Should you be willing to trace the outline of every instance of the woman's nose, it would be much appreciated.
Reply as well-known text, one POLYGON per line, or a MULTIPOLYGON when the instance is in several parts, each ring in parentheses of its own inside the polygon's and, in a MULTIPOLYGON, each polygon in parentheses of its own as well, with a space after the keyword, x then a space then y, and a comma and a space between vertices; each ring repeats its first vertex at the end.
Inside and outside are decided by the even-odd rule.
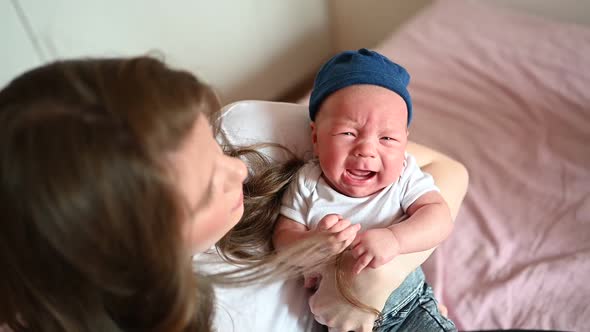
POLYGON ((247 176, 247 168, 245 164, 241 159, 233 157, 226 157, 223 163, 228 173, 228 178, 230 183, 235 183, 237 182, 241 184, 243 183, 247 176))

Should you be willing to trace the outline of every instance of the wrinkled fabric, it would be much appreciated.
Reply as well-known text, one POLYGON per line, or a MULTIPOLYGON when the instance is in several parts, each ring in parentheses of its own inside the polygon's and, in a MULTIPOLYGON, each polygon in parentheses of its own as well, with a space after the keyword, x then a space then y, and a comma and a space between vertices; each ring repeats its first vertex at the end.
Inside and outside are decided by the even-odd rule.
POLYGON ((410 139, 445 153, 466 165, 470 174, 469 188, 452 234, 423 267, 439 301, 448 306, 450 316, 460 329, 542 329, 590 331, 589 283, 585 280, 590 274, 590 68, 590 28, 543 19, 474 2, 459 0, 443 0, 435 3, 381 44, 376 50, 405 66, 413 77, 409 87, 413 99, 415 119, 410 130, 410 139))

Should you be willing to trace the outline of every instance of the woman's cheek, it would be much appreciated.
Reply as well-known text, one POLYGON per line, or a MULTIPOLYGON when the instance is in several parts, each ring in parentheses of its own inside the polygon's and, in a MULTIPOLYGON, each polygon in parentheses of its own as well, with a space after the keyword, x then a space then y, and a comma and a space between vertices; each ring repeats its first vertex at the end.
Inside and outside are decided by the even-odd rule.
POLYGON ((209 211, 203 211, 203 214, 194 220, 189 222, 186 226, 184 235, 188 246, 195 253, 205 251, 215 244, 232 226, 227 227, 228 213, 220 209, 206 209, 209 211))

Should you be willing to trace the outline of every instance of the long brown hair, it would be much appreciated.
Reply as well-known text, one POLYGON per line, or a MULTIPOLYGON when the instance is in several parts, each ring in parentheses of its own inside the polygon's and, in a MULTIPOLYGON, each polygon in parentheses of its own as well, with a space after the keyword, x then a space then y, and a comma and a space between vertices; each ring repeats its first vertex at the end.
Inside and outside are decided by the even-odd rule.
POLYGON ((283 194, 304 162, 286 148, 276 144, 267 143, 258 145, 242 147, 234 147, 227 144, 223 145, 224 149, 228 155, 242 158, 249 167, 249 175, 244 183, 244 213, 239 223, 222 238, 217 244, 218 251, 227 260, 234 263, 250 263, 264 260, 273 253, 272 238, 275 223, 278 218, 283 194), (259 150, 269 148, 280 149, 289 157, 282 161, 273 160, 259 150))
POLYGON ((180 224, 185 218, 185 205, 177 190, 165 155, 179 147, 200 113, 210 114, 219 108, 216 98, 209 88, 187 72, 172 70, 156 59, 147 56, 129 59, 84 59, 55 62, 30 71, 13 80, 0 93, 0 267, 0 321, 15 331, 205 331, 211 330, 212 292, 207 277, 194 274, 180 235, 180 224))

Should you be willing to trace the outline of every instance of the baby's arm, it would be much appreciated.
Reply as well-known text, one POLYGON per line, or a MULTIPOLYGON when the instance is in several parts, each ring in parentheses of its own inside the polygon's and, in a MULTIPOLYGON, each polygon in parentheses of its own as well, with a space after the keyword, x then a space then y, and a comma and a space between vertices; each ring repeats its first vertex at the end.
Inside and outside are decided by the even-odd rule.
POLYGON ((410 217, 402 222, 394 224, 387 228, 391 230, 399 245, 399 253, 402 254, 422 251, 436 247, 449 236, 453 227, 453 223, 448 205, 439 192, 431 191, 421 196, 413 203, 409 207, 406 212, 410 217))
POLYGON ((275 226, 273 235, 272 239, 275 250, 279 251, 280 250, 299 241, 306 239, 310 234, 310 232, 306 226, 293 220, 286 217, 280 215, 278 220, 275 226))
POLYGON ((322 257, 334 255, 340 253, 351 244, 360 228, 360 224, 352 225, 349 220, 335 214, 329 214, 322 218, 315 229, 310 230, 304 225, 286 217, 281 215, 276 223, 273 238, 273 244, 276 250, 279 250, 295 243, 303 240, 318 233, 324 233, 327 235, 326 240, 322 245, 321 249, 322 257))
POLYGON ((408 207, 406 212, 409 216, 405 221, 394 224, 386 228, 371 229, 359 234, 352 244, 352 255, 358 260, 353 268, 353 273, 358 274, 366 267, 377 268, 387 263, 397 255, 424 251, 435 247, 448 237, 452 229, 453 225, 449 208, 440 193, 433 191, 424 194, 408 207))

